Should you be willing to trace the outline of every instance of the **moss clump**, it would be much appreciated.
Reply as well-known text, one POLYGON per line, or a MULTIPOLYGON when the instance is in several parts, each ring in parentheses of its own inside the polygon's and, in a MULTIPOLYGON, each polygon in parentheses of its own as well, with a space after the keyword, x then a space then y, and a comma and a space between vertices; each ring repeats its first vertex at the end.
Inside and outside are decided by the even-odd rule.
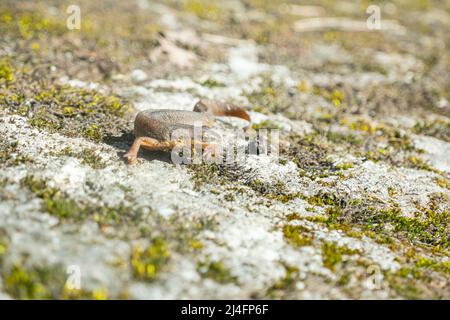
POLYGON ((73 218, 78 216, 80 209, 75 201, 67 198, 57 189, 48 187, 46 180, 40 179, 33 176, 26 176, 21 182, 22 186, 26 187, 38 197, 43 200, 43 209, 50 214, 62 219, 69 218, 73 218))
POLYGON ((93 141, 99 141, 105 138, 109 134, 115 132, 107 126, 120 126, 121 120, 126 113, 130 110, 129 106, 119 98, 114 96, 106 96, 94 91, 64 86, 50 86, 52 87, 42 89, 34 94, 33 98, 37 103, 33 108, 30 120, 30 125, 53 131, 58 131, 70 136, 82 136, 93 141))
POLYGON ((97 154, 96 150, 94 149, 85 149, 81 152, 82 162, 82 163, 90 166, 94 169, 102 169, 106 167, 106 165, 101 156, 97 154))
POLYGON ((418 268, 424 268, 429 269, 449 275, 450 275, 450 262, 448 261, 441 262, 437 261, 424 257, 419 257, 417 261, 415 262, 415 266, 418 268))
POLYGON ((222 9, 221 11, 220 7, 217 2, 213 1, 191 0, 184 0, 184 11, 195 14, 198 17, 202 19, 211 20, 216 22, 224 19, 222 9))
POLYGON ((284 194, 268 194, 265 196, 269 199, 270 199, 282 202, 282 203, 286 203, 293 200, 301 197, 301 194, 299 193, 288 193, 284 194))
POLYGON ((82 221, 90 219, 102 226, 107 225, 120 225, 127 221, 137 219, 143 213, 139 210, 135 210, 121 203, 115 207, 108 207, 102 205, 78 202, 70 198, 67 194, 56 188, 52 188, 48 186, 48 182, 44 179, 29 175, 24 178, 21 182, 22 186, 26 187, 38 197, 43 200, 42 210, 52 215, 64 220, 75 221, 82 221))
POLYGON ((10 11, 11 7, 2 7, 0 10, 0 28, 4 30, 5 32, 19 36, 25 40, 36 39, 45 35, 54 35, 54 36, 63 34, 68 31, 64 19, 58 19, 51 17, 44 17, 41 12, 36 10, 32 12, 20 10, 10 11))
POLYGON ((61 268, 35 268, 28 270, 19 264, 15 264, 3 274, 4 290, 13 297, 17 299, 56 299, 60 297, 62 292, 65 280, 65 274, 61 268))
POLYGON ((358 119, 360 120, 357 120, 348 124, 348 128, 352 130, 366 132, 370 134, 374 134, 378 129, 376 125, 375 125, 370 122, 363 119, 358 119))
POLYGON ((285 225, 282 230, 283 232, 284 238, 291 244, 296 247, 304 246, 308 246, 312 245, 313 240, 313 236, 309 229, 305 227, 298 225, 285 225))
POLYGON ((419 122, 412 127, 412 132, 417 134, 421 134, 425 135, 432 136, 445 141, 450 142, 450 120, 437 119, 437 120, 426 122, 419 122))
POLYGON ((294 213, 288 214, 286 218, 288 222, 296 220, 300 220, 303 218, 296 212, 292 212, 294 213))
POLYGON ((27 155, 21 154, 18 147, 20 142, 16 141, 12 142, 4 141, 0 137, 0 167, 15 166, 25 163, 32 163, 33 159, 27 155))
POLYGON ((346 170, 350 169, 354 167, 355 166, 351 163, 350 163, 343 162, 338 164, 334 167, 338 170, 346 170))
POLYGON ((210 88, 218 87, 222 87, 226 86, 222 83, 216 80, 209 78, 207 79, 201 83, 202 86, 210 88))
POLYGON ((339 246, 334 243, 324 242, 322 245, 322 254, 323 262, 324 266, 333 271, 336 271, 336 267, 341 264, 344 260, 344 256, 349 255, 362 254, 359 250, 354 249, 350 249, 344 246, 339 246))
POLYGON ((189 246, 194 250, 201 250, 204 246, 203 242, 199 241, 201 240, 192 239, 188 241, 189 246))
POLYGON ((334 206, 335 205, 339 205, 341 201, 341 199, 335 195, 333 194, 320 192, 315 195, 310 197, 307 197, 306 200, 309 204, 314 205, 322 206, 326 205, 330 205, 334 206))
POLYGON ((207 258, 206 260, 197 264, 197 270, 203 278, 208 278, 213 280, 219 283, 237 283, 237 278, 232 275, 230 270, 220 261, 210 261, 207 258))
POLYGON ((242 172, 241 167, 237 164, 223 164, 203 162, 199 164, 192 164, 188 165, 188 170, 191 172, 195 187, 196 190, 200 190, 205 184, 213 184, 217 185, 224 186, 232 182, 242 178, 242 176, 246 174, 242 172))
POLYGON ((435 179, 437 185, 438 184, 440 187, 445 188, 450 190, 450 184, 449 180, 443 177, 439 177, 435 179))
POLYGON ((391 287, 399 296, 410 299, 423 299, 426 297, 436 299, 447 299, 448 294, 442 292, 442 282, 436 280, 435 272, 441 273, 444 278, 447 278, 450 273, 450 264, 447 262, 441 262, 425 257, 415 257, 413 263, 414 264, 405 265, 395 273, 389 272, 385 273, 385 278, 391 287))
MULTIPOLYGON (((322 148, 329 153, 333 151, 342 154, 343 150, 358 157, 362 157, 377 162, 381 161, 386 162, 397 167, 422 167, 423 169, 432 170, 432 168, 416 161, 416 164, 410 160, 416 160, 423 151, 416 148, 409 133, 398 129, 389 124, 372 122, 363 117, 351 118, 344 116, 337 115, 336 121, 338 121, 341 126, 345 126, 350 130, 358 132, 354 134, 352 133, 331 132, 328 128, 320 128, 316 130, 315 136, 313 141, 318 141, 318 137, 325 137, 328 142, 327 145, 322 144, 322 148)), ((328 160, 325 156, 324 160, 328 160)), ((330 168, 337 170, 337 168, 330 168)))
POLYGON ((107 291, 103 288, 98 288, 91 290, 81 289, 69 289, 67 286, 67 274, 61 266, 41 267, 35 267, 27 268, 20 263, 16 263, 8 268, 3 268, 2 275, 3 279, 4 291, 16 299, 24 299, 28 300, 45 299, 86 299, 103 300, 107 298, 107 291))
POLYGON ((0 103, 7 111, 27 117, 31 126, 45 129, 51 132, 58 132, 71 137, 84 137, 93 141, 105 140, 110 136, 120 135, 130 130, 128 122, 125 117, 132 108, 124 100, 113 95, 106 95, 93 90, 72 87, 67 85, 50 85, 45 81, 38 81, 22 68, 11 68, 14 72, 12 78, 16 80, 7 87, 0 86, 0 103))
POLYGON ((359 146, 362 144, 362 140, 357 135, 349 133, 347 134, 342 133, 338 132, 334 132, 330 130, 325 130, 327 131, 319 131, 319 135, 320 134, 324 135, 327 139, 329 141, 335 144, 341 145, 344 144, 349 144, 353 146, 359 146))
POLYGON ((1 59, 0 62, 0 85, 3 84, 7 85, 6 86, 14 80, 14 73, 11 65, 9 61, 5 59, 1 59))
POLYGON ((256 130, 265 129, 280 129, 280 126, 277 124, 269 120, 265 120, 257 124, 256 123, 252 125, 252 129, 256 130))
POLYGON ((250 103, 255 106, 254 111, 260 112, 266 114, 275 113, 281 113, 289 107, 290 103, 290 97, 287 88, 282 84, 275 83, 272 79, 270 75, 263 76, 263 82, 261 85, 260 90, 247 93, 245 93, 250 103))
POLYGON ((385 278, 389 285, 394 291, 398 295, 407 299, 423 299, 423 291, 417 282, 420 275, 414 272, 413 272, 411 268, 404 267, 394 273, 389 272, 385 274, 385 278))
POLYGON ((73 151, 71 147, 66 147, 60 151, 52 153, 52 155, 59 157, 63 156, 74 157, 82 160, 82 164, 88 165, 94 169, 102 169, 107 166, 102 157, 98 154, 96 150, 92 148, 86 148, 78 152, 73 151))
POLYGON ((407 158, 407 162, 408 166, 416 169, 429 171, 432 172, 439 174, 441 174, 441 172, 439 170, 435 169, 432 167, 425 161, 419 157, 414 155, 412 155, 407 158))
POLYGON ((345 101, 346 97, 345 93, 341 90, 337 88, 330 88, 314 86, 312 89, 313 94, 321 96, 330 102, 333 106, 337 107, 341 107, 345 101))
POLYGON ((305 199, 314 205, 326 206, 325 212, 327 216, 311 217, 305 219, 326 225, 330 229, 338 229, 343 231, 349 236, 355 236, 359 238, 363 235, 373 238, 377 242, 383 244, 393 245, 394 238, 401 239, 407 239, 418 244, 432 245, 437 250, 447 250, 450 243, 449 240, 448 231, 450 224, 449 213, 446 211, 439 212, 436 208, 421 208, 422 212, 417 216, 422 216, 425 218, 410 218, 402 216, 400 210, 396 207, 388 209, 378 209, 358 199, 347 199, 334 195, 323 195, 319 194, 305 199), (387 224, 391 226, 391 230, 386 228, 387 224))
POLYGON ((219 165, 215 163, 210 164, 202 163, 200 164, 190 165, 189 168, 192 174, 192 178, 194 182, 194 186, 196 190, 200 190, 203 185, 212 181, 217 181, 221 186, 227 182, 227 179, 225 175, 221 175, 221 169, 219 165))
MULTIPOLYGON (((363 234, 374 239, 380 243, 393 245, 393 239, 396 238, 400 240, 407 239, 417 244, 432 245, 435 250, 447 250, 450 244, 449 230, 450 226, 450 215, 448 211, 444 210, 438 210, 436 203, 430 203, 430 208, 420 208, 416 215, 418 218, 411 218, 403 216, 399 208, 395 206, 388 209, 377 209, 368 202, 357 199, 348 199, 337 195, 319 194, 305 199, 313 205, 326 205, 326 217, 311 217, 306 219, 316 222, 325 224, 328 228, 335 229, 339 229, 349 234, 363 234), (361 231, 354 231, 356 227, 361 231), (385 228, 389 225, 392 228, 385 228)), ((436 199, 437 203, 442 200, 436 199)))
POLYGON ((275 200, 284 203, 286 203, 300 197, 302 197, 302 193, 293 193, 288 191, 284 182, 280 181, 271 184, 265 183, 258 179, 251 179, 247 184, 251 189, 263 196, 271 200, 275 200))
POLYGON ((65 199, 59 196, 56 196, 56 193, 50 198, 45 197, 44 200, 45 210, 50 214, 59 218, 65 219, 70 218, 74 218, 79 212, 79 208, 74 200, 69 199, 65 199))
POLYGON ((434 246, 438 248, 448 249, 450 242, 449 230, 450 226, 450 213, 446 211, 440 212, 427 209, 423 219, 419 218, 410 218, 402 216, 400 210, 397 208, 393 208, 388 210, 381 210, 377 212, 374 209, 371 215, 366 216, 364 225, 366 229, 380 232, 384 232, 384 226, 389 223, 393 226, 393 233, 400 237, 402 236, 413 241, 417 241, 434 246))
POLYGON ((335 174, 337 170, 329 159, 329 151, 331 150, 325 141, 321 141, 319 136, 312 134, 313 135, 300 136, 292 133, 287 139, 290 145, 288 149, 281 148, 280 150, 281 154, 285 156, 296 164, 300 171, 300 175, 305 176, 313 180, 335 174))
POLYGON ((133 275, 136 279, 148 281, 153 281, 157 278, 158 274, 162 271, 169 261, 170 257, 170 253, 168 245, 166 241, 161 238, 155 238, 150 245, 145 248, 139 246, 135 246, 132 251, 130 262, 133 271, 133 275))

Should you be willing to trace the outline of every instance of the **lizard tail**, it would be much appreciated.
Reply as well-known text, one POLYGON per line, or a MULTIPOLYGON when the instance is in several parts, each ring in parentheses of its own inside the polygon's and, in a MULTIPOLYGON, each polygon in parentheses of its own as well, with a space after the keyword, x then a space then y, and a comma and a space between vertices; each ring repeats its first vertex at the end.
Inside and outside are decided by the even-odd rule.
POLYGON ((250 115, 241 107, 232 104, 211 100, 201 99, 203 100, 198 101, 194 107, 193 111, 198 112, 207 112, 217 116, 225 116, 236 117, 241 118, 250 122, 251 120, 250 115))

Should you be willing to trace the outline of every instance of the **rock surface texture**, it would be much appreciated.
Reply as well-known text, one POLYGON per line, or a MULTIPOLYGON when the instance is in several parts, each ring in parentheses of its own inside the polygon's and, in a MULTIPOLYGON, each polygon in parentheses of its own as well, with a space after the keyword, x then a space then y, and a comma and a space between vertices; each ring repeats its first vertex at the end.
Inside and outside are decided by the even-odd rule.
MULTIPOLYGON (((0 4, 0 211, 0 298, 24 299, 43 298, 215 299, 240 298, 323 299, 450 298, 450 140, 449 51, 450 5, 448 1, 391 1, 380 4, 382 29, 367 30, 365 1, 312 1, 307 7, 288 1, 154 1, 80 1, 81 29, 69 30, 66 25, 68 0, 0 4), (141 151, 136 164, 130 167, 121 159, 133 141, 132 126, 135 113, 148 109, 170 109, 191 110, 199 98, 226 101, 244 107, 252 117, 250 136, 262 128, 279 134, 279 153, 248 154, 231 164, 203 163, 173 165, 170 153, 141 151)), ((235 134, 247 124, 239 119, 219 117, 214 132, 226 145, 230 140, 245 148, 249 141, 235 134)))

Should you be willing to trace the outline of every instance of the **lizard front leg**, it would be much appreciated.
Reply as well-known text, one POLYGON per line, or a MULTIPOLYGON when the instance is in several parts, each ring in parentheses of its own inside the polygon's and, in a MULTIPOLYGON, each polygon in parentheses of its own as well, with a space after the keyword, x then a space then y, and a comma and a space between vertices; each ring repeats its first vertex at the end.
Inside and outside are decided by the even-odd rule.
POLYGON ((148 137, 137 137, 134 141, 131 147, 127 153, 123 157, 127 160, 129 164, 135 164, 137 160, 137 155, 139 150, 141 146, 146 149, 154 151, 162 150, 165 151, 171 150, 180 143, 176 141, 159 141, 155 139, 148 137))
MULTIPOLYGON (((173 149, 177 146, 183 146, 184 144, 180 141, 159 141, 155 139, 147 137, 139 137, 134 140, 133 144, 127 153, 123 157, 127 160, 128 164, 135 164, 137 161, 137 155, 139 151, 140 147, 153 151, 169 151, 173 149)), ((210 156, 216 156, 220 152, 219 147, 216 143, 211 143, 199 141, 192 141, 192 146, 194 150, 198 146, 203 150, 208 150, 206 151, 212 155, 210 156)))

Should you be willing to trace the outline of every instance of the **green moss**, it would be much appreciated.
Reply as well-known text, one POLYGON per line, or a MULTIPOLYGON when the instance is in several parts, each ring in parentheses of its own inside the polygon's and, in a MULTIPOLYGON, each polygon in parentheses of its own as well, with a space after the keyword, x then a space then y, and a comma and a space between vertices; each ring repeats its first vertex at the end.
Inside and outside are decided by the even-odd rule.
POLYGON ((398 208, 393 208, 389 210, 381 210, 373 213, 367 217, 364 224, 366 229, 382 232, 386 224, 391 224, 394 228, 393 233, 397 234, 397 236, 402 235, 408 239, 414 241, 419 241, 423 243, 446 249, 449 247, 450 243, 449 233, 448 233, 450 225, 450 215, 446 210, 440 213, 432 210, 426 210, 424 219, 403 217, 398 208))
POLYGON ((65 280, 65 275, 60 268, 35 268, 28 270, 19 264, 15 264, 10 269, 6 271, 3 277, 4 290, 13 297, 17 299, 54 299, 60 297, 62 292, 65 280))
POLYGON ((338 164, 334 167, 338 170, 347 170, 354 167, 355 166, 351 163, 349 163, 343 162, 338 164))
POLYGON ((21 37, 26 40, 35 39, 45 34, 60 35, 68 31, 64 19, 59 19, 52 17, 44 17, 41 12, 34 10, 33 12, 20 10, 12 12, 9 8, 2 7, 0 10, 0 27, 7 31, 8 33, 12 33, 21 37))
POLYGON ((8 250, 9 246, 9 239, 2 233, 0 233, 0 267, 3 266, 3 260, 8 250))
POLYGON ((330 151, 341 153, 343 149, 352 154, 358 157, 364 157, 375 162, 382 161, 398 167, 417 167, 420 163, 422 168, 431 170, 431 167, 425 167, 422 162, 414 164, 411 159, 415 160, 422 151, 416 148, 409 134, 399 130, 391 125, 380 123, 374 123, 364 118, 349 119, 340 115, 339 120, 340 124, 358 132, 357 137, 353 134, 331 132, 327 129, 322 129, 318 130, 317 134, 325 136, 331 144, 328 147, 330 151))
POLYGON ((131 108, 124 100, 115 96, 102 94, 94 90, 71 87, 67 85, 50 85, 45 81, 39 81, 30 77, 25 71, 13 68, 14 72, 13 77, 18 80, 6 88, 0 87, 0 99, 4 104, 4 108, 10 112, 27 117, 31 126, 44 129, 53 132, 58 132, 71 137, 84 137, 93 141, 106 140, 109 136, 118 135, 130 130, 125 116, 130 112, 131 108), (32 104, 26 103, 33 100, 32 104))
POLYGON ((66 284, 67 279, 67 275, 64 269, 59 265, 47 267, 31 267, 27 268, 18 262, 11 266, 2 270, 3 284, 5 292, 15 299, 35 300, 38 299, 89 299, 102 300, 107 298, 107 293, 106 289, 98 288, 91 290, 81 289, 69 289, 66 284))
POLYGON ((407 158, 407 164, 411 167, 417 169, 424 170, 432 172, 439 174, 442 174, 439 170, 435 169, 432 167, 425 161, 419 157, 414 155, 412 155, 407 158))
POLYGON ((307 198, 306 199, 306 200, 309 204, 314 205, 322 206, 325 205, 337 205, 338 198, 334 195, 329 193, 319 193, 315 195, 307 198))
POLYGON ((192 179, 194 182, 194 187, 196 190, 200 190, 202 186, 207 183, 216 182, 216 184, 223 185, 227 183, 228 181, 227 175, 228 171, 226 168, 219 165, 215 163, 207 164, 209 163, 203 163, 199 164, 193 164, 188 166, 189 170, 192 175, 192 179))
POLYGON ((10 63, 7 59, 1 59, 0 62, 0 84, 4 83, 7 85, 12 82, 14 81, 14 73, 12 67, 10 63))
POLYGON ((255 122, 252 126, 252 129, 256 130, 265 129, 280 129, 279 125, 269 120, 265 120, 257 124, 255 122))
POLYGON ((425 257, 419 257, 417 261, 415 262, 415 266, 418 268, 424 268, 429 269, 449 275, 450 275, 450 263, 449 261, 439 262, 433 260, 425 257))
POLYGON ((78 202, 70 198, 67 194, 56 188, 49 187, 46 180, 30 175, 24 178, 21 182, 22 186, 26 187, 38 197, 42 199, 43 203, 42 210, 61 219, 71 221, 83 221, 89 219, 97 223, 101 226, 106 225, 120 225, 127 221, 139 218, 142 214, 141 210, 135 210, 127 206, 122 203, 114 207, 110 207, 96 204, 78 202))
POLYGON ((4 141, 0 137, 0 167, 5 166, 16 166, 25 163, 32 163, 33 159, 29 156, 21 153, 18 147, 20 142, 16 141, 12 142, 4 141))
POLYGON ((209 261, 208 259, 205 261, 197 263, 197 270, 202 277, 211 279, 219 283, 237 283, 237 278, 233 276, 231 272, 222 262, 218 261, 209 261))
POLYGON ((414 272, 409 267, 404 267, 394 273, 389 272, 385 274, 385 278, 389 285, 398 295, 407 299, 423 299, 423 291, 417 283, 420 275, 414 272))
POLYGON ((288 222, 296 220, 300 220, 303 218, 296 212, 289 214, 286 218, 288 222))
POLYGON ((185 11, 194 14, 198 17, 202 19, 211 20, 216 22, 223 19, 223 13, 220 7, 216 1, 188 0, 184 0, 183 3, 185 11))
POLYGON ((59 218, 73 218, 77 216, 81 210, 80 209, 75 201, 67 198, 57 189, 48 187, 46 180, 39 179, 33 176, 26 176, 22 181, 22 186, 28 187, 37 196, 43 200, 43 209, 50 214, 55 216, 59 218))
POLYGON ((290 99, 287 88, 284 85, 275 83, 272 79, 270 75, 265 75, 263 78, 263 82, 261 85, 259 90, 246 93, 246 95, 250 103, 250 104, 254 106, 253 110, 259 112, 266 114, 275 113, 279 113, 288 108, 290 103, 290 99))
POLYGON ((341 145, 341 144, 346 143, 347 143, 354 146, 360 146, 362 143, 362 141, 357 135, 353 134, 345 134, 328 130, 327 129, 324 133, 320 132, 320 134, 324 134, 329 141, 333 143, 341 145))
POLYGON ((437 185, 438 185, 443 188, 449 189, 450 191, 450 184, 449 180, 443 177, 439 177, 435 179, 437 185))
POLYGON ((203 242, 199 240, 193 239, 192 239, 188 241, 188 244, 192 249, 197 250, 201 250, 204 246, 203 242))
POLYGON ((391 197, 393 197, 398 194, 398 192, 395 188, 391 187, 388 187, 388 195, 391 197))
POLYGON ((222 87, 226 86, 222 83, 216 80, 209 78, 207 79, 201 83, 202 86, 210 88, 218 87, 222 87))
POLYGON ((74 157, 82 160, 82 164, 88 165, 94 169, 102 169, 106 167, 106 164, 96 150, 92 148, 84 148, 81 152, 77 152, 73 151, 70 147, 66 147, 59 152, 52 153, 53 156, 61 157, 62 156, 74 157))
POLYGON ((335 88, 331 88, 314 86, 313 88, 312 86, 312 93, 316 95, 321 96, 330 102, 333 106, 337 107, 341 107, 346 98, 346 96, 344 92, 339 89, 335 88))
MULTIPOLYGON (((392 245, 394 244, 394 238, 401 240, 406 239, 417 244, 430 245, 437 251, 444 250, 448 250, 450 242, 449 232, 450 224, 450 215, 446 210, 439 211, 436 204, 430 203, 430 208, 419 208, 420 212, 415 215, 419 218, 411 218, 403 216, 399 208, 395 206, 389 209, 377 209, 359 199, 346 199, 336 195, 322 194, 319 194, 305 199, 311 204, 315 205, 326 206, 326 216, 312 217, 306 218, 312 221, 325 224, 329 229, 338 229, 350 234, 365 235, 372 238, 378 243, 392 245), (391 229, 385 227, 389 225, 391 229)), ((443 200, 438 199, 434 202, 438 203, 443 200)))
POLYGON ((413 133, 426 135, 435 137, 441 139, 445 141, 450 142, 450 120, 436 119, 438 120, 421 122, 416 123, 412 129, 413 133))
POLYGON ((313 240, 313 236, 310 231, 310 230, 305 227, 298 225, 285 225, 283 228, 283 233, 284 237, 288 242, 294 246, 298 247, 303 246, 308 246, 312 244, 313 240))
POLYGON ((168 245, 166 241, 161 238, 155 238, 150 245, 145 248, 139 246, 135 246, 132 251, 130 262, 133 271, 133 275, 137 280, 153 281, 157 278, 158 274, 163 270, 168 263, 170 258, 170 253, 168 245))
POLYGON ((61 131, 71 136, 82 136, 90 140, 101 141, 110 130, 106 126, 117 122, 116 118, 122 118, 131 108, 119 98, 112 96, 106 96, 94 91, 64 86, 52 86, 36 93, 33 98, 42 106, 37 111, 30 119, 30 124, 41 128, 45 128, 51 131, 61 131))
POLYGON ((324 140, 317 133, 304 136, 300 136, 295 134, 292 134, 287 137, 290 147, 287 149, 280 148, 281 154, 285 156, 296 164, 300 171, 300 176, 305 176, 313 180, 335 174, 338 174, 337 171, 329 157, 329 152, 331 150, 324 140))
POLYGON ((377 126, 363 119, 360 119, 353 122, 351 122, 348 124, 348 128, 352 130, 360 131, 370 133, 368 134, 373 134, 378 130, 377 126))
POLYGON ((271 200, 275 200, 284 203, 286 203, 295 199, 302 197, 302 193, 292 193, 287 190, 284 182, 278 181, 272 184, 268 184, 263 182, 258 179, 253 179, 246 184, 256 192, 265 197, 271 200))
POLYGON ((45 210, 50 214, 59 218, 65 219, 66 218, 74 218, 79 212, 79 208, 74 200, 69 199, 65 199, 61 197, 57 196, 53 196, 52 198, 44 198, 45 210))
POLYGON ((84 131, 83 134, 87 139, 94 141, 100 141, 102 138, 102 134, 101 130, 99 126, 95 124, 91 124, 93 125, 89 125, 84 131))
POLYGON ((341 264, 344 260, 344 256, 349 255, 362 254, 359 250, 354 249, 350 249, 344 246, 338 246, 337 244, 328 242, 324 242, 322 245, 322 254, 323 262, 324 266, 333 271, 336 271, 337 266, 341 264))

